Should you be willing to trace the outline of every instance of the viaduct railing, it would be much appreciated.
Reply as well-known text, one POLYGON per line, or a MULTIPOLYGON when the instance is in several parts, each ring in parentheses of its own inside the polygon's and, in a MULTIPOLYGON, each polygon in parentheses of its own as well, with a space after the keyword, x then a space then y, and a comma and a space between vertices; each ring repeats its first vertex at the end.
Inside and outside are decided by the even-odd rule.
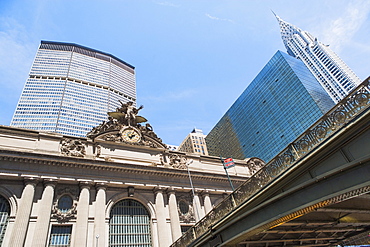
POLYGON ((170 247, 182 247, 190 245, 195 239, 207 232, 210 228, 252 196, 278 176, 294 165, 299 160, 306 156, 309 152, 328 139, 335 133, 352 120, 359 116, 364 112, 368 110, 370 105, 370 86, 369 88, 370 77, 360 85, 315 123, 293 142, 290 144, 281 152, 227 197, 203 218, 199 221, 176 241, 170 247))

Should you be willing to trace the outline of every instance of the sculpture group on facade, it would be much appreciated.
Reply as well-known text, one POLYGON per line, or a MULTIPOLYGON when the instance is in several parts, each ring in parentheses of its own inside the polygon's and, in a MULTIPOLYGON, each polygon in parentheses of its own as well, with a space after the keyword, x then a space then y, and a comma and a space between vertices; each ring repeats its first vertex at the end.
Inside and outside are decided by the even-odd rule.
MULTIPOLYGON (((132 102, 123 103, 123 102, 119 100, 121 106, 116 108, 116 112, 108 112, 108 118, 99 125, 93 128, 86 136, 94 141, 108 141, 133 145, 139 145, 157 148, 167 149, 166 145, 162 143, 162 141, 156 134, 151 126, 144 117, 137 115, 143 106, 136 108, 132 102)), ((187 169, 188 158, 183 154, 164 151, 160 160, 160 165, 167 168, 182 169, 180 170, 187 169)), ((61 153, 67 156, 81 157, 85 157, 85 147, 82 141, 65 138, 61 142, 61 153)), ((265 165, 263 161, 257 158, 250 158, 245 160, 246 163, 251 175, 255 173, 265 165)), ((97 143, 96 147, 96 155, 99 156, 101 151, 100 144, 97 143)), ((105 157, 106 161, 110 161, 110 157, 105 157)))
POLYGON ((116 112, 111 115, 116 115, 119 123, 130 126, 135 126, 138 124, 136 123, 144 122, 147 120, 140 116, 138 116, 139 111, 144 108, 142 104, 139 108, 135 107, 131 101, 124 104, 121 100, 117 100, 121 103, 121 107, 116 108, 116 112), (117 113, 122 113, 122 115, 116 114, 117 113))
POLYGON ((102 139, 100 140, 119 142, 136 145, 141 145, 153 147, 157 147, 166 148, 166 146, 153 130, 153 127, 148 123, 144 123, 148 120, 143 117, 138 115, 139 111, 144 108, 142 105, 136 109, 133 102, 129 102, 125 103, 119 100, 121 106, 116 108, 116 112, 108 112, 108 121, 103 121, 100 125, 93 128, 87 135, 87 137, 95 140, 102 139))

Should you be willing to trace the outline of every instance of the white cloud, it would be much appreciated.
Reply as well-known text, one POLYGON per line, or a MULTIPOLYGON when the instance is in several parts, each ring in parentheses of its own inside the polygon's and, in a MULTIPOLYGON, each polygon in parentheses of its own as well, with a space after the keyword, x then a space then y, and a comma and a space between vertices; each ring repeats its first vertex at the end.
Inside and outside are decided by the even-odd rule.
POLYGON ((329 26, 322 35, 322 39, 325 43, 329 44, 334 51, 340 52, 344 46, 348 44, 353 42, 352 38, 365 22, 370 12, 370 2, 367 0, 361 0, 359 1, 351 1, 343 11, 340 17, 336 19, 332 20, 329 26))
POLYGON ((211 14, 206 13, 205 15, 209 18, 214 20, 223 21, 227 21, 232 23, 236 23, 232 20, 230 19, 219 18, 214 16, 209 15, 211 14))

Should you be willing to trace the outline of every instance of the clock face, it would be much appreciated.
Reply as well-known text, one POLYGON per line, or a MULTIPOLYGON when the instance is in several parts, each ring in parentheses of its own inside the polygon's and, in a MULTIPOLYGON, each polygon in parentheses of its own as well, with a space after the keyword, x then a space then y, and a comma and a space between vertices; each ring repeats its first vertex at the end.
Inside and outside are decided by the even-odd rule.
POLYGON ((136 129, 128 128, 130 129, 125 129, 122 133, 122 137, 124 141, 128 142, 133 143, 139 142, 141 138, 141 136, 138 131, 134 130, 136 129))

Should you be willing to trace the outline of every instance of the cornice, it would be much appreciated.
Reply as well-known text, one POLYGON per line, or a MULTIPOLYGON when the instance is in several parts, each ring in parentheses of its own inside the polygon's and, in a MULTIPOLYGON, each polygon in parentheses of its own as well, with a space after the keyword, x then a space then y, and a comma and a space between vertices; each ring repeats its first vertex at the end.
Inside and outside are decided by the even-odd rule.
POLYGON ((10 126, 0 125, 0 134, 10 135, 11 134, 17 134, 17 136, 26 137, 32 137, 37 139, 39 137, 40 133, 39 131, 34 130, 26 129, 10 126))
MULTIPOLYGON (((39 164, 45 165, 65 167, 85 169, 127 173, 139 174, 148 176, 152 175, 157 176, 187 179, 188 175, 187 170, 174 169, 170 168, 139 165, 127 163, 119 163, 108 161, 92 160, 92 159, 72 157, 62 156, 57 156, 42 154, 30 153, 18 151, 4 150, 0 149, 0 161, 6 161, 39 164)), ((191 171, 192 180, 193 179, 220 182, 227 182, 228 180, 226 175, 196 171, 191 171)), ((246 177, 230 176, 237 184, 245 181, 246 177)))

